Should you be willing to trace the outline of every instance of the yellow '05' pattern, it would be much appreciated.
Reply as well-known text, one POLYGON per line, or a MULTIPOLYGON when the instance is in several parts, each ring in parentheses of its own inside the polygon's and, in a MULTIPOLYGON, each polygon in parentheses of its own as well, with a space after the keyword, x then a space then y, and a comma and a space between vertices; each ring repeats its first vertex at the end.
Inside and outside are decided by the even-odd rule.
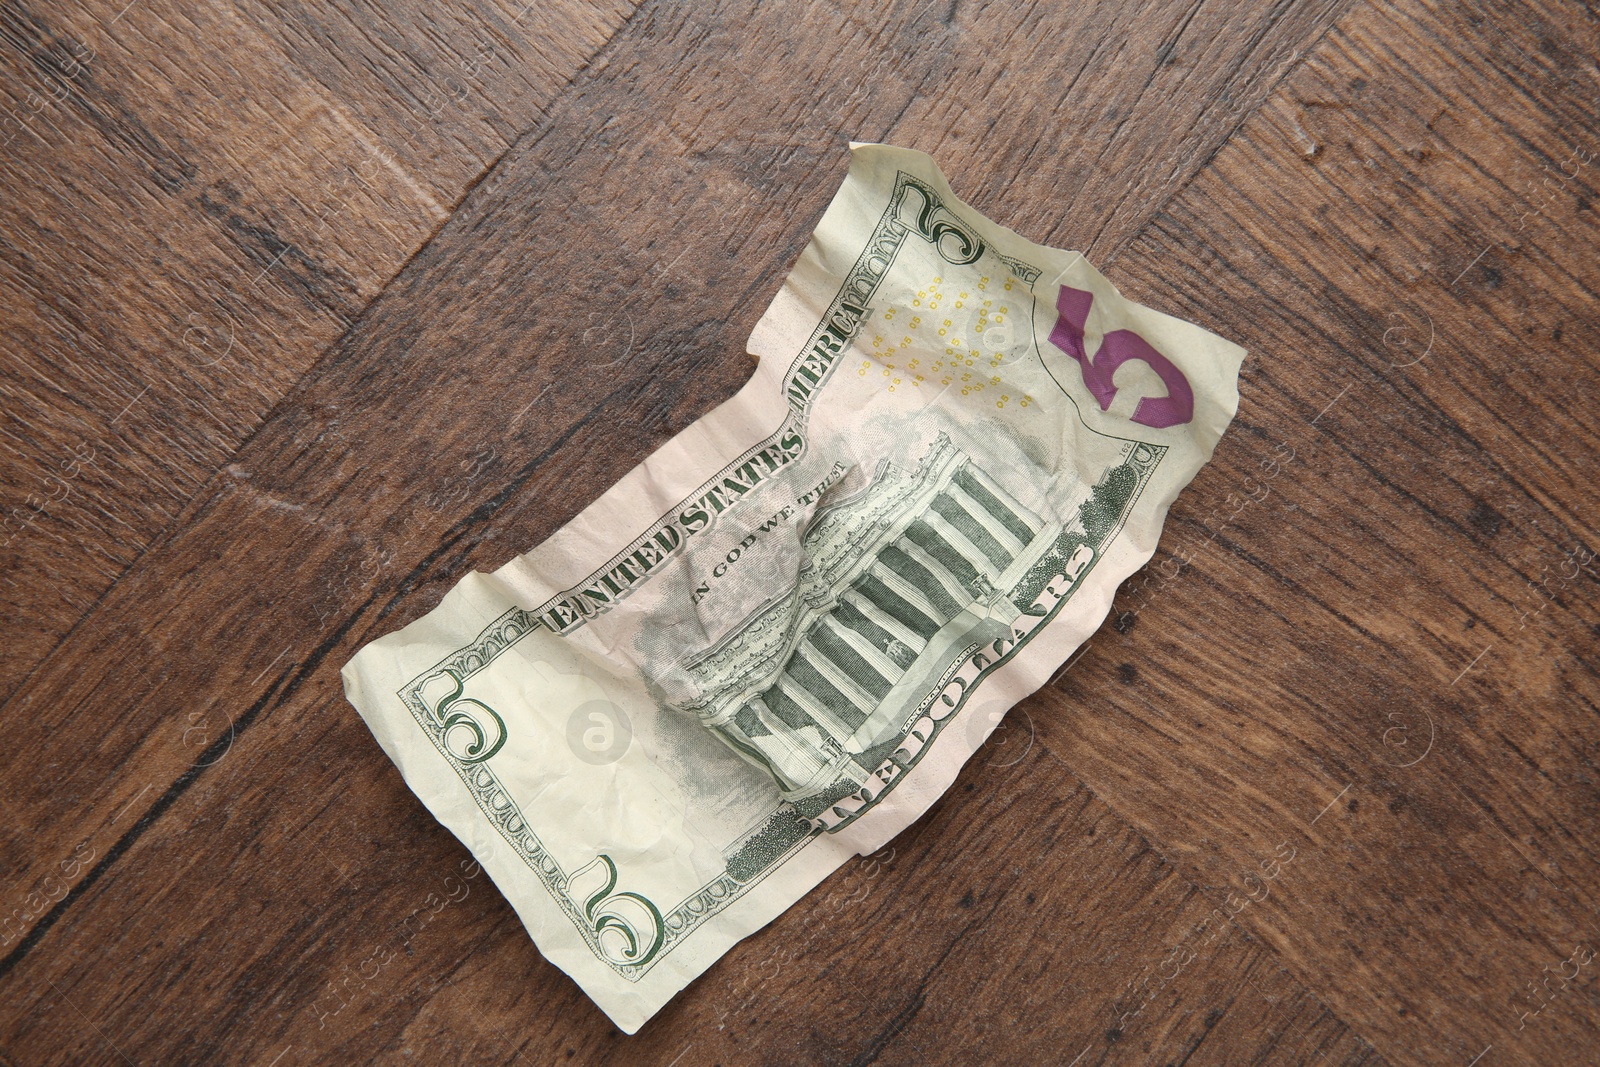
POLYGON ((917 290, 909 305, 886 308, 871 332, 871 355, 860 363, 858 376, 879 380, 888 392, 931 387, 935 392, 957 387, 963 396, 987 393, 998 409, 1014 403, 1027 408, 1035 399, 1009 386, 1000 370, 1015 357, 1017 332, 1013 306, 1024 304, 1012 295, 1027 292, 1023 282, 1011 275, 997 286, 990 276, 982 276, 966 290, 946 283, 937 275, 917 290))

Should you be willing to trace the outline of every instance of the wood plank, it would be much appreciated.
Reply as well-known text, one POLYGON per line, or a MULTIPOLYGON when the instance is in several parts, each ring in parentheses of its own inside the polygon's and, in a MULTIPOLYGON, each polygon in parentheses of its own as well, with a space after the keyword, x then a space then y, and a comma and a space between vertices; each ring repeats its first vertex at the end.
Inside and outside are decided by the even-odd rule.
POLYGON ((1121 591, 1111 625, 1035 713, 1043 742, 1215 899, 1241 900, 1272 843, 1305 834, 1302 868, 1237 917, 1341 1017, 1396 1063, 1572 1062, 1576 1050, 1600 1047, 1600 992, 1572 959, 1576 945, 1594 945, 1597 893, 1597 613, 1593 405, 1599 396, 1595 195, 1594 20, 1572 6, 1478 15, 1405 4, 1354 11, 1158 221, 1117 256, 1116 273, 1249 346, 1239 427, 1176 509, 1156 562, 1121 591))
POLYGON ((444 11, 431 4, 386 5, 381 15, 363 4, 181 5, 159 0, 52 6, 8 4, 0 21, 0 166, 9 190, 0 210, 0 296, 6 307, 7 361, 1 371, 0 557, 6 569, 0 588, 0 697, 8 696, 58 640, 187 507, 194 495, 445 218, 466 190, 594 55, 632 8, 619 0, 567 0, 541 5, 537 21, 516 17, 521 4, 444 11))

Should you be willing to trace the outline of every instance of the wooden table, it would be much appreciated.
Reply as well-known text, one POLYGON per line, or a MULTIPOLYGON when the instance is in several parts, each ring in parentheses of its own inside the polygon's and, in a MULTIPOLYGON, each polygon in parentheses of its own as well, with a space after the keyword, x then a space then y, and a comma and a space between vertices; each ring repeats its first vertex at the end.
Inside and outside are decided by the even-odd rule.
POLYGON ((1583 1064, 1600 1062, 1600 672, 1597 311, 1600 15, 1560 0, 1501 6, 1357 2, 990 5, 481 0, 475 4, 26 0, 3 7, 3 403, 3 751, 0 755, 0 1056, 6 1063, 1047 1064, 1583 1064), (419 805, 342 696, 338 670, 358 646, 425 613, 458 578, 530 548, 751 373, 742 345, 842 178, 850 138, 930 150, 971 204, 1037 241, 1083 250, 1130 295, 1246 345, 1240 413, 1212 463, 1173 507, 1157 558, 1123 588, 1105 626, 1052 684, 1018 707, 941 803, 879 855, 854 862, 719 962, 634 1037, 624 1037, 536 949, 488 878, 454 879, 468 855, 419 805))

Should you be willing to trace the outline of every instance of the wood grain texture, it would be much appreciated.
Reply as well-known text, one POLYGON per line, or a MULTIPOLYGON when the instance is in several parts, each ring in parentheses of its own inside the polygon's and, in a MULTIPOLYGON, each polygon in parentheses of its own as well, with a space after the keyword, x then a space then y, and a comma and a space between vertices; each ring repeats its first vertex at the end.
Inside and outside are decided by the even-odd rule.
MULTIPOLYGON (((17 1061, 903 1063, 1459 1063, 1564 1062, 1595 1043, 1598 986, 1578 981, 1520 1031, 1508 1004, 1594 931, 1594 616, 1575 546, 1591 546, 1594 377, 1592 174, 1539 185, 1594 121, 1593 22, 1562 6, 1447 17, 1413 6, 1107 5, 1084 9, 726 4, 687 6, 479 13, 538 42, 503 73, 513 104, 439 116, 346 241, 304 214, 281 313, 335 321, 315 344, 298 334, 229 388, 251 429, 213 442, 179 403, 144 417, 140 461, 176 501, 120 556, 81 521, 7 571, 19 606, 44 604, 65 572, 68 608, 40 614, 4 708, 0 1052, 17 1061), (847 867, 717 965, 634 1038, 624 1038, 534 949, 507 906, 413 798, 341 696, 337 669, 360 644, 422 614, 468 569, 490 569, 551 533, 628 468, 744 382, 742 343, 842 177, 847 136, 932 150, 964 198, 1026 235, 1088 250, 1131 295, 1214 328, 1251 348, 1237 429, 1174 510, 1160 553, 1079 662, 1019 711, 941 803, 882 855, 847 867), (410 213, 404 253, 372 267, 377 233, 410 213), (462 200, 461 190, 521 130, 527 130, 462 200)), ((281 5, 215 18, 240 38, 235 65, 264 98, 316 91, 379 147, 406 140, 416 39, 459 58, 475 24, 281 5)), ((158 235, 181 280, 208 263, 247 269, 290 245, 210 245, 183 186, 145 215, 105 198, 38 200, 8 221, 4 285, 52 295, 158 235), (69 227, 83 260, 29 258, 30 218, 69 227)), ((33 350, 126 385, 159 373, 177 283, 164 275, 97 299, 36 297, 17 316, 33 350), (119 313, 145 333, 138 350, 109 344, 119 313)), ((176 91, 138 114, 162 143, 248 146, 316 144, 298 110, 201 113, 176 91)), ((45 365, 22 353, 0 386, 21 397, 6 477, 24 486, 88 418, 38 402, 45 365)), ((160 175, 104 103, 108 129, 92 163, 36 155, 29 165, 64 189, 78 171, 160 175)), ((309 163, 252 178, 240 220, 288 212, 326 172, 309 163)), ((138 7, 151 21, 100 92, 129 98, 178 15, 138 7)), ((100 515, 155 498, 108 475, 100 515)))
POLYGON ((8 190, 0 211, 0 297, 6 309, 7 360, 0 415, 0 554, 7 576, 0 588, 0 697, 5 697, 163 531, 181 521, 191 500, 262 419, 446 218, 468 188, 590 59, 632 8, 620 0, 541 2, 536 25, 519 3, 442 13, 434 4, 305 6, 297 4, 188 5, 142 0, 56 7, 8 2, 0 10, 0 171, 8 190))
POLYGON ((1237 919, 1274 948, 1290 970, 1392 1060, 1416 1062, 1538 1063, 1586 1062, 1600 1051, 1600 986, 1549 977, 1597 932, 1597 666, 1595 408, 1599 395, 1595 194, 1595 20, 1579 9, 1462 14, 1406 5, 1353 12, 1171 207, 1117 257, 1112 271, 1144 292, 1206 293, 1177 307, 1204 318, 1234 304, 1228 332, 1250 348, 1239 425, 1175 511, 1156 562, 1121 592, 1111 625, 1035 714, 1043 742, 1213 897, 1250 892, 1248 876, 1274 841, 1295 841, 1305 866, 1237 919), (1068 713, 1096 697, 1104 715, 1068 713))

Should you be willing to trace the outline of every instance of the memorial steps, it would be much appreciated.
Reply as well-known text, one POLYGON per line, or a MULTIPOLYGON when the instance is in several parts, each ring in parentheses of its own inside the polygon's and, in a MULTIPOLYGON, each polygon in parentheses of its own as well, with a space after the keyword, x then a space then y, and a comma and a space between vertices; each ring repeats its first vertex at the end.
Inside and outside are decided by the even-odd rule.
MULTIPOLYGON (((923 678, 935 676, 993 610, 996 602, 1059 533, 1059 527, 1034 514, 948 445, 953 456, 929 474, 938 487, 916 512, 889 524, 879 540, 862 546, 862 557, 848 572, 854 575, 805 628, 778 672, 741 702, 734 714, 718 713, 711 725, 742 753, 770 770, 791 799, 816 793, 843 779, 860 781, 867 770, 854 758, 890 736, 908 709, 898 706, 921 694, 923 678)), ((937 445, 929 460, 940 458, 937 445)))

